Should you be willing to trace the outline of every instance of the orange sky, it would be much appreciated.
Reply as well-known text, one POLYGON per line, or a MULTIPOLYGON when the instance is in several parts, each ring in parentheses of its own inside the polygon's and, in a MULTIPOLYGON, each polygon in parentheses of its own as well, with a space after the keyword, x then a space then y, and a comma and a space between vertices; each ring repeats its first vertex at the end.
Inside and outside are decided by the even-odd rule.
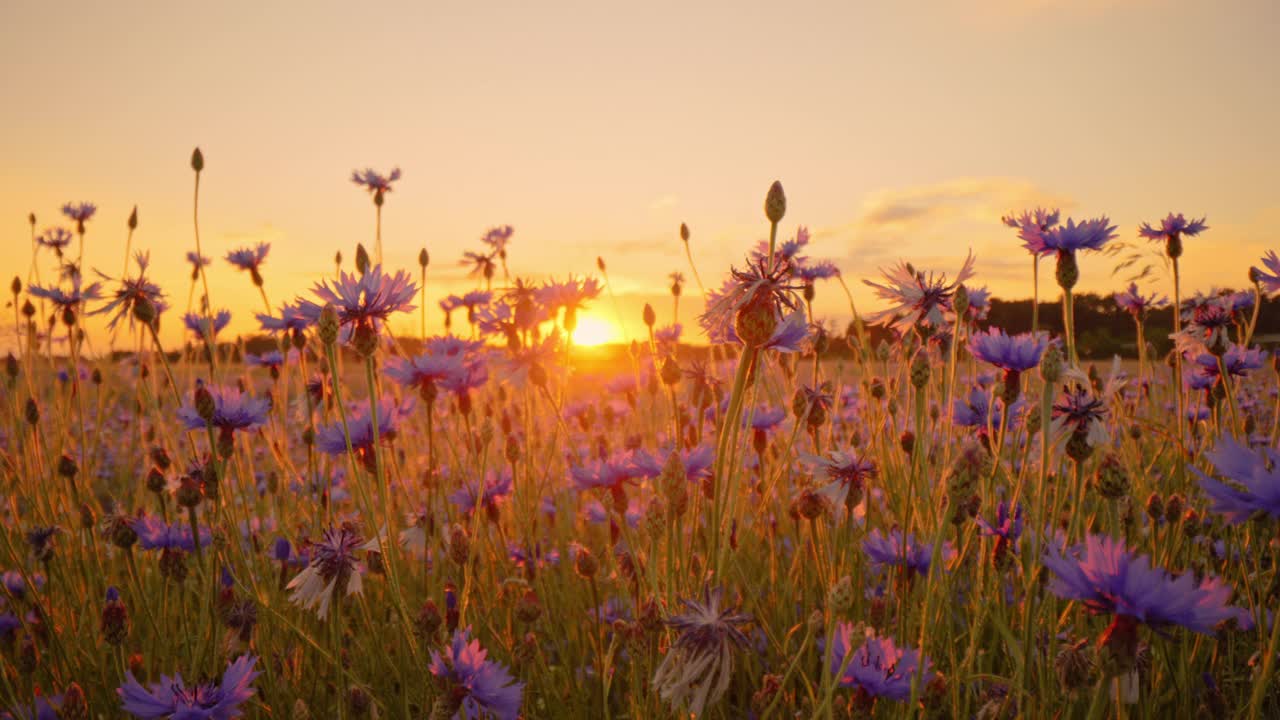
MULTIPOLYGON (((430 249, 429 300, 469 287, 457 262, 491 224, 514 224, 511 268, 530 277, 591 273, 602 254, 632 332, 639 331, 639 305, 650 299, 667 316, 667 273, 687 269, 675 229, 687 220, 699 269, 709 284, 767 232, 760 204, 771 180, 782 179, 789 197, 785 233, 804 223, 815 233, 811 255, 837 260, 865 312, 878 306, 858 280, 902 256, 920 267, 954 272, 970 246, 978 257, 979 279, 1001 296, 1029 296, 1028 258, 998 217, 1009 210, 1051 201, 1078 215, 1108 213, 1130 239, 1137 224, 1172 210, 1209 217, 1210 233, 1186 245, 1188 286, 1241 285, 1248 264, 1277 243, 1280 128, 1280 4, 1273 2, 926 0, 913 3, 430 3, 84 3, 8 2, 0 11, 0 168, 0 266, 25 275, 30 258, 27 212, 36 212, 39 228, 60 222, 56 209, 67 200, 89 200, 101 206, 88 231, 87 265, 119 273, 127 214, 137 203, 141 222, 134 246, 151 250, 157 277, 181 310, 189 280, 182 257, 192 247, 190 150, 200 144, 206 155, 201 217, 214 303, 234 311, 233 332, 252 332, 261 301, 247 280, 220 259, 235 246, 269 240, 265 290, 274 304, 291 298, 332 267, 333 252, 373 238, 373 207, 347 177, 356 166, 405 170, 383 215, 389 264, 414 268, 419 247, 430 249)), ((1084 290, 1113 288, 1108 259, 1082 261, 1084 290)), ((841 293, 820 290, 819 313, 848 316, 841 293)), ((176 316, 165 323, 165 341, 178 339, 176 316)), ((601 318, 614 315, 607 298, 596 305, 601 318)), ((690 296, 682 307, 687 322, 696 310, 690 296)))

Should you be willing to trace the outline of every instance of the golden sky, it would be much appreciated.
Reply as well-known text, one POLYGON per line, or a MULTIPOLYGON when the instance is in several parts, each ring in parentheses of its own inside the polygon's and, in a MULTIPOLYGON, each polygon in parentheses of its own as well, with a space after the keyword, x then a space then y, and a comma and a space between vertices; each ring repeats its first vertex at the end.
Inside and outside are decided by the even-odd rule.
MULTIPOLYGON (((667 273, 687 269, 676 228, 688 221, 698 268, 709 285, 768 231, 760 206, 770 181, 782 179, 789 199, 785 235, 804 223, 815 233, 810 255, 836 260, 865 313, 878 305, 859 280, 902 256, 921 267, 955 273, 969 247, 977 254, 979 279, 1002 297, 1030 296, 1029 258, 999 219, 1002 212, 1052 202, 1075 216, 1108 213, 1128 240, 1141 220, 1156 220, 1170 210, 1209 217, 1210 232, 1186 245, 1187 286, 1242 285, 1248 265, 1278 242, 1280 169, 1280 4, 1270 0, 1033 0, 919 0, 915 2, 385 2, 376 3, 5 3, 0 12, 0 266, 25 276, 30 260, 28 211, 42 228, 58 223, 62 202, 87 200, 101 208, 89 227, 85 264, 115 275, 121 267, 126 217, 136 203, 141 220, 134 247, 151 250, 156 276, 181 311, 190 279, 182 256, 192 247, 190 151, 199 144, 206 156, 200 220, 214 303, 233 310, 232 332, 253 332, 261 302, 247 278, 221 260, 228 250, 260 240, 273 244, 263 273, 272 303, 289 300, 331 269, 334 251, 373 241, 373 205, 347 178, 353 168, 404 169, 383 213, 388 264, 415 270, 419 247, 430 249, 428 321, 439 330, 436 298, 470 287, 457 261, 492 224, 514 225, 510 265, 520 275, 591 274, 602 255, 632 333, 646 299, 668 317, 667 273)), ((1112 289, 1109 258, 1082 260, 1084 290, 1112 289)), ((819 290, 819 314, 847 318, 847 305, 837 287, 819 290)), ((696 309, 691 277, 682 313, 687 326, 696 309)), ((166 342, 179 338, 176 316, 165 323, 166 342)), ((601 318, 614 317, 607 296, 595 305, 601 318)), ((417 314, 397 325, 417 329, 417 314)))

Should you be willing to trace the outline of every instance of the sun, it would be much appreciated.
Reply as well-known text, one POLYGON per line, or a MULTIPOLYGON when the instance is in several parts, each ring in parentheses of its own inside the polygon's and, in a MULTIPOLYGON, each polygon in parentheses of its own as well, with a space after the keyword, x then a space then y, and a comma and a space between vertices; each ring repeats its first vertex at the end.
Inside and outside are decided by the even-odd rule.
POLYGON ((602 319, 588 315, 579 317, 576 328, 573 333, 573 341, 575 345, 584 346, 596 346, 617 341, 618 335, 615 326, 611 323, 602 319))

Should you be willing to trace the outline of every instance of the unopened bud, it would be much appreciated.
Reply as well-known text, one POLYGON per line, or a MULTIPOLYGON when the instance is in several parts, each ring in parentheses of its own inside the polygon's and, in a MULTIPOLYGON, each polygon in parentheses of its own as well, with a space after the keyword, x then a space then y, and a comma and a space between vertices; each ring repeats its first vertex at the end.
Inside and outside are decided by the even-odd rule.
POLYGON ((780 181, 775 181, 770 187, 766 197, 764 207, 766 216, 769 221, 774 224, 778 224, 785 215, 786 207, 786 199, 784 191, 780 181))
POLYGON ((190 163, 193 170, 197 173, 201 172, 204 167, 204 157, 199 147, 196 147, 192 153, 190 163))

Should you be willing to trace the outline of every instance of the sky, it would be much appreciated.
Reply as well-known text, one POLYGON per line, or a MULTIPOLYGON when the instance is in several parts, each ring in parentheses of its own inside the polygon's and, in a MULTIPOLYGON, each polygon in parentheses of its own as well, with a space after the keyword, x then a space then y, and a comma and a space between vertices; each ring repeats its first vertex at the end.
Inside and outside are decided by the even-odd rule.
MULTIPOLYGON (((1137 245, 1136 226, 1172 211, 1208 217, 1210 231, 1186 244, 1184 287, 1239 286, 1263 251, 1280 246, 1273 230, 1280 222, 1280 4, 1270 0, 916 0, 909 2, 381 2, 61 3, 9 1, 0 11, 0 266, 26 278, 31 262, 29 212, 37 215, 37 230, 59 224, 64 201, 92 201, 101 208, 87 229, 85 264, 114 276, 122 268, 127 216, 136 204, 140 221, 133 247, 151 252, 153 273, 179 311, 185 310, 191 274, 182 257, 193 248, 191 149, 203 149, 199 225, 214 304, 233 311, 232 333, 253 333, 263 299, 221 257, 247 243, 271 242, 264 288, 271 305, 292 299, 332 270, 335 250, 351 260, 357 241, 372 247, 375 211, 368 195, 348 180, 352 169, 404 170, 382 213, 386 263, 416 272, 418 251, 428 248, 428 332, 440 331, 439 297, 475 287, 458 261, 491 225, 512 224, 511 271, 531 279, 596 274, 596 257, 604 257, 616 302, 602 295, 591 314, 620 337, 639 334, 641 305, 653 302, 662 323, 671 319, 668 272, 689 275, 680 317, 687 327, 701 308, 677 229, 687 221, 699 274, 711 286, 768 231, 761 205, 770 182, 781 179, 789 198, 783 236, 804 224, 814 234, 810 255, 836 261, 863 313, 882 307, 862 281, 902 257, 920 268, 955 274, 969 249, 977 256, 978 283, 1008 298, 1031 296, 1030 259, 1000 215, 1048 203, 1075 217, 1106 215, 1157 265, 1149 286, 1169 293, 1170 280, 1151 246, 1137 245)), ((1116 290, 1115 257, 1083 258, 1081 290, 1116 290)), ((817 313, 844 323, 850 312, 839 286, 818 288, 817 313)), ((182 338, 174 316, 162 325, 166 343, 182 338)), ((418 329, 417 313, 395 324, 402 332, 418 329)))

